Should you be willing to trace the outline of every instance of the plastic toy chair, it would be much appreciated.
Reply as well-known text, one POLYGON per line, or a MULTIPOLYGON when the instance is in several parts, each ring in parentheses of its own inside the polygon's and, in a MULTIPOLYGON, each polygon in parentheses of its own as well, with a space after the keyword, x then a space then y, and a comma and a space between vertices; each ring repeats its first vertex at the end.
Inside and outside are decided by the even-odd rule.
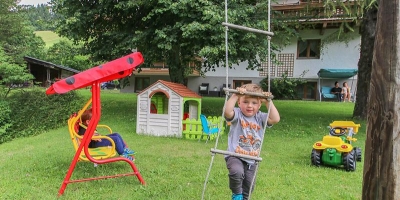
MULTIPOLYGON (((206 144, 210 138, 211 135, 213 134, 217 134, 219 131, 219 127, 218 129, 217 124, 213 125, 215 124, 209 124, 207 119, 206 116, 201 114, 200 117, 203 130, 203 133, 207 135, 207 137, 206 144)), ((203 137, 200 137, 199 142, 200 140, 203 137)))

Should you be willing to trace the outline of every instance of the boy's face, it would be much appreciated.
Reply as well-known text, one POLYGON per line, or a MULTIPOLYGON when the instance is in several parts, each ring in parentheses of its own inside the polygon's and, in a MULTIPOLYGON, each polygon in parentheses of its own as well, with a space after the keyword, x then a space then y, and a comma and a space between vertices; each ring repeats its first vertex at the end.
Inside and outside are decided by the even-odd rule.
POLYGON ((250 117, 255 115, 259 110, 261 106, 261 101, 257 98, 255 97, 243 96, 239 98, 238 105, 241 111, 245 116, 250 117))

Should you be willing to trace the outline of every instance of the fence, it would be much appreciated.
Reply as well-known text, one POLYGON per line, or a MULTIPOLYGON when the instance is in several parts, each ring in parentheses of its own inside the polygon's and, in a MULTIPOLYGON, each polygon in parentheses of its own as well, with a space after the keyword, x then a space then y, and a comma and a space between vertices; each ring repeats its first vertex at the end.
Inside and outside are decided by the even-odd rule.
MULTIPOLYGON (((183 126, 183 130, 182 134, 183 138, 189 139, 200 140, 198 139, 205 140, 207 139, 207 134, 203 133, 203 130, 202 125, 200 119, 196 120, 197 119, 186 119, 182 121, 183 126)), ((210 127, 213 128, 221 126, 220 129, 220 135, 223 135, 225 131, 226 125, 225 121, 220 115, 219 117, 213 116, 208 116, 207 119, 208 122, 210 127)), ((216 134, 212 134, 214 135, 210 135, 210 140, 212 140, 218 135, 216 134)))

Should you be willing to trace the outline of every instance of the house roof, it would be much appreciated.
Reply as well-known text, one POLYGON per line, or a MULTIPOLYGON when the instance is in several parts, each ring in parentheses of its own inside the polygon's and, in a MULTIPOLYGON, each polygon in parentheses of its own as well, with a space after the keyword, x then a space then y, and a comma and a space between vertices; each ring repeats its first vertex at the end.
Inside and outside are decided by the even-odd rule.
POLYGON ((44 66, 50 68, 58 68, 75 73, 79 73, 80 71, 67 67, 59 65, 57 65, 53 63, 45 61, 35 58, 27 56, 24 56, 24 60, 28 62, 29 63, 33 63, 44 66))
POLYGON ((162 80, 158 80, 158 81, 154 83, 150 86, 144 90, 142 90, 139 94, 143 93, 145 91, 149 88, 150 88, 155 85, 155 84, 160 83, 164 85, 170 89, 175 92, 182 97, 200 98, 203 98, 195 92, 191 90, 182 84, 170 82, 162 80))

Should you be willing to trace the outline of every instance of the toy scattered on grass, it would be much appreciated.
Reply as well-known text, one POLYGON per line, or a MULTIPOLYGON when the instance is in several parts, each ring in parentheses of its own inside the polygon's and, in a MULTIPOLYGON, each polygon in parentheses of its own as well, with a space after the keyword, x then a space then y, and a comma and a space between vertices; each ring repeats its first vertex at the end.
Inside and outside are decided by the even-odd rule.
POLYGON ((324 136, 322 141, 318 141, 313 145, 313 149, 311 153, 311 164, 315 166, 327 165, 332 166, 342 166, 348 171, 356 171, 356 162, 362 160, 362 153, 360 147, 353 147, 352 143, 358 140, 352 136, 357 133, 360 126, 360 124, 356 124, 351 121, 335 121, 330 124, 330 130, 329 135, 324 136))

